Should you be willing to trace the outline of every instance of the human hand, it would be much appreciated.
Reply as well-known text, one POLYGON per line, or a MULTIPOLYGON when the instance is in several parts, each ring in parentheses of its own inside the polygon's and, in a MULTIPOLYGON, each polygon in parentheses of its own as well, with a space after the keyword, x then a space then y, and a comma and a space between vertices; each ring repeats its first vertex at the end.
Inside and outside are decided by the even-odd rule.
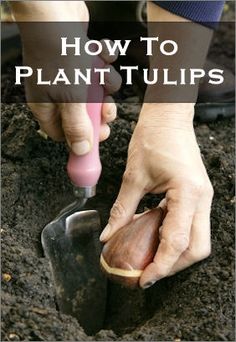
MULTIPOLYGON (((46 75, 50 75, 59 68, 66 70, 73 70, 73 65, 77 65, 82 70, 93 64, 93 58, 86 55, 73 57, 68 55, 66 58, 57 57, 60 50, 60 40, 55 38, 60 36, 60 28, 63 34, 68 27, 68 36, 72 35, 71 29, 75 29, 75 36, 81 36, 81 40, 84 42, 88 40, 87 34, 89 15, 87 7, 84 1, 38 1, 28 2, 19 2, 12 2, 13 12, 20 28, 23 47, 24 64, 29 66, 35 69, 40 66, 46 75), (47 32, 47 24, 42 26, 41 22, 56 22, 56 26, 51 26, 58 32, 47 32), (27 22, 40 23, 32 26, 30 31, 24 23, 27 22), (75 24, 68 26, 64 25, 64 22, 70 22, 75 24)), ((68 104, 68 99, 73 99, 73 91, 77 91, 75 87, 69 89, 67 93, 63 87, 60 94, 60 87, 56 88, 49 86, 43 87, 37 86, 35 80, 26 78, 25 82, 26 96, 29 106, 43 131, 54 140, 59 141, 66 139, 67 143, 75 154, 80 155, 88 153, 92 147, 93 141, 93 135, 92 126, 85 103, 87 87, 83 87, 81 93, 75 96, 80 100, 78 104, 71 100, 68 104), (33 103, 30 99, 38 97, 37 103, 33 103)), ((104 48, 99 57, 103 60, 105 69, 109 64, 111 71, 105 78, 106 87, 104 86, 105 95, 102 110, 102 122, 100 130, 100 141, 107 139, 110 133, 110 129, 108 123, 114 120, 116 116, 116 106, 110 94, 118 90, 121 84, 121 77, 110 64, 116 60, 117 56, 110 56, 105 48, 105 44, 102 44, 104 48)))
POLYGON ((144 288, 149 287, 157 281, 164 277, 169 276, 209 256, 211 248, 210 233, 210 215, 213 190, 200 154, 193 128, 193 118, 194 108, 193 104, 144 104, 129 146, 127 164, 119 194, 111 210, 109 221, 100 238, 105 243, 115 232, 131 221, 142 197, 147 193, 159 194, 165 192, 165 199, 159 204, 165 210, 165 217, 160 230, 160 243, 152 263, 147 266, 140 277, 140 286, 144 288))

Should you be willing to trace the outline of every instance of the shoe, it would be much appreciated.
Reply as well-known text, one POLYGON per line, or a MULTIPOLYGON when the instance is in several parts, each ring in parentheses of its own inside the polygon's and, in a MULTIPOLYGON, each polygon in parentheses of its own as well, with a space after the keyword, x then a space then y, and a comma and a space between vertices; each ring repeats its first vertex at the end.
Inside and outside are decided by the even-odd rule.
MULTIPOLYGON (((205 76, 200 83, 199 87, 199 91, 197 103, 195 107, 195 120, 202 122, 210 122, 214 121, 218 119, 224 119, 232 117, 235 115, 235 79, 233 73, 228 69, 224 67, 224 82, 220 85, 209 85, 208 81, 209 77, 205 76)), ((215 68, 221 69, 220 66, 208 60, 207 59, 205 66, 205 71, 215 68)))

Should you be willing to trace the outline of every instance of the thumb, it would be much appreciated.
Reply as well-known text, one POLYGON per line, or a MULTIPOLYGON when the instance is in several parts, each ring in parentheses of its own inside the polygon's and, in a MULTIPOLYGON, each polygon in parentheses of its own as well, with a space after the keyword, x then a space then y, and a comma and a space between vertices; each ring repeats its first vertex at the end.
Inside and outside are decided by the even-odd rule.
POLYGON ((92 124, 88 115, 86 105, 85 103, 66 103, 62 105, 61 110, 62 126, 67 142, 69 146, 76 155, 82 155, 87 154, 91 150, 93 142, 93 129, 92 124))
POLYGON ((141 199, 144 195, 143 188, 131 177, 129 175, 126 170, 124 175, 122 184, 117 198, 112 208, 110 213, 110 217, 107 225, 104 229, 100 237, 100 241, 105 242, 110 239, 113 234, 125 225, 129 223, 133 217, 135 213, 139 203, 141 199))

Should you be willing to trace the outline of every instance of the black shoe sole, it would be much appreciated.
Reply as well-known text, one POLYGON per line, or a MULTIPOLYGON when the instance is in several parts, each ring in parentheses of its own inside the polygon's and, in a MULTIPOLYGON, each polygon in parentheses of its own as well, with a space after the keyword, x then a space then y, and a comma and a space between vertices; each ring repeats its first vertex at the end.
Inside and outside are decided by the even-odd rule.
POLYGON ((198 121, 207 123, 208 122, 212 122, 221 119, 225 119, 230 118, 235 116, 235 103, 233 102, 231 103, 197 103, 195 107, 195 120, 198 121))

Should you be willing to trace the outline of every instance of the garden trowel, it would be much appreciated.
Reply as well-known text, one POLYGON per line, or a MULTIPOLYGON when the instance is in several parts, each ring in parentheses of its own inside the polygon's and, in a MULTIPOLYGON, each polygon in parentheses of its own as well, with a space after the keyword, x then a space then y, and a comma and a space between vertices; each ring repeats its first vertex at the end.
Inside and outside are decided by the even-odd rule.
POLYGON ((86 155, 79 157, 71 152, 67 167, 68 174, 74 186, 75 202, 62 210, 56 218, 43 229, 42 236, 42 244, 46 255, 49 259, 55 287, 58 306, 61 312, 76 317, 87 334, 94 334, 102 328, 104 322, 106 298, 106 280, 100 269, 99 262, 101 247, 99 240, 100 228, 100 220, 99 213, 95 210, 85 210, 85 205, 88 199, 92 197, 96 194, 96 185, 100 176, 101 170, 101 165, 99 155, 99 132, 101 121, 101 110, 103 99, 103 89, 98 83, 98 79, 93 79, 92 84, 88 89, 88 93, 87 110, 93 126, 94 135, 93 140, 93 149, 86 155), (99 103, 94 103, 94 94, 101 99, 99 103))

